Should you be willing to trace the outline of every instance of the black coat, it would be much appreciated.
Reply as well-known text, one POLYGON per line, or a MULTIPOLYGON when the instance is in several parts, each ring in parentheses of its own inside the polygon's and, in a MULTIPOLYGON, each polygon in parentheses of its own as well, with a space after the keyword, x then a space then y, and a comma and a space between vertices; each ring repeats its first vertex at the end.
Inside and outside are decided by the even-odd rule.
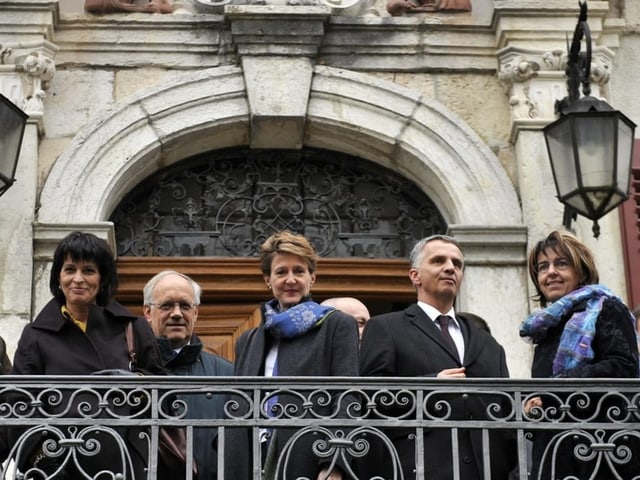
MULTIPOLYGON (((358 332, 355 318, 336 310, 318 327, 301 336, 290 339, 281 339, 278 351, 278 376, 358 376, 358 332)), ((264 363, 272 341, 271 335, 265 330, 263 325, 244 333, 236 343, 235 376, 264 376, 264 363)), ((242 480, 252 480, 252 452, 250 431, 246 429, 228 429, 228 440, 225 459, 225 479, 242 480)), ((315 478, 320 470, 320 463, 317 457, 310 452, 310 438, 297 443, 298 447, 293 454, 294 461, 289 462, 288 478, 315 478)), ((296 431, 279 429, 277 433, 277 455, 281 454, 281 448, 296 431)))
MULTIPOLYGON (((593 359, 569 370, 562 371, 556 376, 570 378, 637 378, 639 362, 636 334, 628 308, 618 300, 612 298, 605 301, 596 322, 596 332, 591 345, 595 355, 593 359)), ((562 332, 568 320, 574 313, 585 309, 586 302, 582 302, 566 315, 557 326, 549 330, 545 339, 535 347, 532 371, 532 378, 548 378, 553 376, 552 367, 559 345, 562 332)), ((594 478, 600 480, 607 480, 615 477, 605 461, 596 476, 592 477, 595 463, 575 460, 574 449, 576 442, 566 437, 555 455, 556 462, 556 479, 575 474, 578 478, 594 478)), ((551 479, 551 461, 546 461, 541 469, 541 461, 545 448, 554 446, 553 437, 564 433, 557 430, 553 432, 535 431, 533 441, 533 471, 532 478, 538 478, 538 471, 542 470, 540 478, 544 480, 551 479)), ((627 405, 617 405, 615 399, 604 401, 595 395, 589 399, 590 405, 575 409, 573 413, 582 420, 595 416, 591 421, 611 422, 606 414, 607 410, 621 407, 624 412, 627 405), (600 409, 600 414, 596 415, 596 408, 600 409)), ((640 442, 630 436, 627 444, 633 453, 632 462, 615 467, 617 473, 623 478, 632 478, 640 472, 640 442)), ((550 409, 560 407, 556 404, 550 404, 550 399, 543 397, 543 409, 550 409)), ((558 409, 559 414, 563 415, 562 410, 558 409)), ((546 458, 550 459, 551 451, 546 458)), ((585 422, 585 431, 588 426, 585 422)))
MULTIPOLYGON (((166 338, 157 338, 165 362, 165 366, 171 374, 183 376, 233 376, 233 364, 219 356, 203 351, 203 344, 194 333, 191 338, 191 342, 176 353, 166 338)), ((194 433, 194 454, 198 467, 198 480, 217 480, 217 440, 218 430, 214 428, 195 428, 194 433)), ((187 404, 188 412, 186 417, 195 419, 212 418, 224 418, 224 408, 228 395, 214 395, 210 397, 204 394, 199 395, 183 395, 178 397, 187 404)))
POLYGON ((0 374, 9 374, 11 371, 12 365, 7 353, 5 341, 0 336, 0 374))
MULTIPOLYGON (((159 350, 152 331, 145 319, 134 315, 114 300, 103 308, 95 305, 91 307, 85 332, 61 314, 61 305, 53 298, 45 306, 33 322, 25 326, 20 338, 14 359, 12 374, 19 375, 88 375, 104 369, 129 370, 129 357, 125 331, 126 324, 132 322, 135 337, 138 368, 143 372, 159 375, 165 373, 159 350)), ((78 463, 92 475, 103 469, 121 471, 121 463, 117 438, 103 434, 96 434, 102 448, 99 455, 91 456, 79 455, 78 463)), ((132 456, 134 474, 136 478, 144 478, 147 459, 147 445, 138 436, 140 428, 117 428, 118 434, 126 440, 128 449, 132 456)), ((79 416, 77 410, 82 401, 96 409, 96 397, 90 394, 75 395, 70 407, 70 394, 65 392, 59 405, 49 404, 42 405, 50 414, 59 412, 69 406, 70 416, 79 416)), ((32 437, 27 440, 25 452, 32 452, 16 460, 21 470, 31 465, 32 458, 42 440, 32 437)), ((70 478, 81 478, 73 466, 67 466, 65 470, 70 478)), ((25 430, 17 430, 9 433, 14 445, 25 430)), ((121 414, 130 414, 132 410, 123 411, 128 407, 116 407, 121 414)), ((68 429, 64 436, 74 435, 68 429)), ((99 415, 95 427, 99 427, 99 415)))
POLYGON ((86 333, 61 314, 61 305, 53 298, 45 306, 32 323, 26 325, 21 335, 15 355, 12 374, 21 375, 88 375, 100 370, 111 369, 129 369, 129 358, 125 332, 126 323, 132 322, 136 342, 137 364, 139 368, 151 374, 161 375, 165 373, 160 353, 153 333, 146 320, 133 314, 117 302, 112 301, 104 308, 92 306, 87 323, 86 333))
MULTIPOLYGON (((464 360, 460 362, 456 353, 447 346, 440 330, 418 305, 414 304, 403 311, 376 316, 368 321, 363 334, 360 353, 360 372, 362 376, 413 377, 434 377, 444 369, 466 366, 466 375, 471 378, 496 377, 509 377, 504 349, 489 333, 471 324, 461 317, 456 317, 461 329, 465 346, 464 360)), ((425 478, 432 480, 448 480, 453 479, 451 441, 450 432, 442 429, 427 430, 424 436, 425 478)), ((460 473, 464 480, 481 479, 483 450, 479 431, 460 431, 459 439, 460 473)), ((492 480, 506 479, 516 463, 515 445, 511 437, 495 431, 491 436, 491 458, 492 480)), ((411 434, 415 435, 415 430, 389 429, 387 433, 398 452, 405 478, 415 478, 415 442, 411 434)), ((461 397, 446 398, 452 408, 451 419, 487 419, 486 409, 492 398, 461 397)), ((362 478, 369 478, 376 474, 390 476, 388 457, 379 452, 364 463, 371 469, 362 478)), ((401 409, 391 409, 391 415, 403 413, 401 409)))

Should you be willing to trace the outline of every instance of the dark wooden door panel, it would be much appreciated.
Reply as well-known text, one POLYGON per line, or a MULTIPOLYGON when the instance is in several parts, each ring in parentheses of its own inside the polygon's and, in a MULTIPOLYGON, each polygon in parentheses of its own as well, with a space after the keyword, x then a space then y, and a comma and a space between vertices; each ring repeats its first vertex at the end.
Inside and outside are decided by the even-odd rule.
MULTIPOLYGON (((120 285, 116 298, 135 313, 142 315, 143 287, 152 276, 165 269, 175 270, 188 275, 200 284, 203 289, 196 330, 208 350, 233 361, 235 341, 243 332, 258 325, 260 321, 259 304, 269 299, 270 295, 262 277, 257 258, 161 257, 123 257, 118 260, 118 269, 120 285)), ((333 296, 355 296, 367 305, 372 315, 403 308, 415 300, 415 291, 408 278, 408 260, 328 259, 321 259, 318 264, 317 279, 312 291, 313 299, 319 302, 333 296)))

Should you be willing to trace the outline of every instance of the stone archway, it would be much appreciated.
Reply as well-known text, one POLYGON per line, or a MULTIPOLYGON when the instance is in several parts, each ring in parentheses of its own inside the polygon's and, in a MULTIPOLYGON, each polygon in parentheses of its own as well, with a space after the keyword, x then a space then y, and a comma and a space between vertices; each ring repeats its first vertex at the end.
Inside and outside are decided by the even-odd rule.
MULTIPOLYGON (((521 223, 521 212, 514 188, 496 157, 474 132, 454 114, 437 102, 423 97, 406 88, 365 75, 326 67, 315 67, 310 87, 304 135, 305 146, 335 150, 358 156, 383 165, 411 178, 425 189, 425 193, 435 200, 449 223, 483 225, 512 225, 521 223), (475 192, 474 201, 468 202, 469 195, 475 192)), ((39 198, 38 222, 49 224, 103 221, 127 192, 148 175, 183 158, 207 151, 250 144, 251 114, 241 68, 221 67, 183 76, 168 84, 141 92, 106 112, 78 134, 67 151, 59 158, 48 175, 39 198)))
MULTIPOLYGON (((301 137, 304 146, 342 152, 377 163, 411 179, 433 200, 454 234, 469 245, 467 276, 476 280, 464 281, 460 309, 489 310, 495 306, 490 300, 495 292, 521 287, 524 295, 509 300, 501 313, 507 318, 524 318, 526 311, 526 276, 523 269, 527 230, 521 224, 521 209, 513 186, 498 160, 473 130, 447 108, 404 87, 359 73, 317 66, 311 71, 301 137)), ((184 158, 208 151, 252 144, 254 108, 246 88, 245 73, 240 67, 221 67, 188 74, 163 85, 143 91, 109 110, 80 132, 52 168, 41 191, 35 236, 36 257, 46 263, 46 256, 40 254, 38 228, 53 228, 63 233, 71 223, 109 228, 103 223, 127 192, 149 175, 184 158)), ((286 128, 287 118, 266 115, 258 124, 263 138, 267 129, 286 128)), ((497 329, 492 325, 495 335, 505 343, 516 341, 517 331, 507 324, 497 329)), ((44 280, 37 275, 34 289, 35 307, 39 308, 47 298, 44 280)), ((400 272, 392 283, 396 284, 406 270, 393 266, 400 272)), ((277 139, 282 137, 274 134, 272 148, 278 148, 277 139)))

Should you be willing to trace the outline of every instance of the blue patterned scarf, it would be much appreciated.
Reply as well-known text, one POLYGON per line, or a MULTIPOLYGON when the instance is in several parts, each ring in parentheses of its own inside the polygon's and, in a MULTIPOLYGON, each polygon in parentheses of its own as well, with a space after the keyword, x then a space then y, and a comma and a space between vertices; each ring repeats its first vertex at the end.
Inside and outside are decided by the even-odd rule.
MULTIPOLYGON (((553 364, 553 375, 557 376, 560 372, 576 367, 589 361, 594 358, 594 353, 591 345, 596 332, 596 322, 605 300, 612 298, 622 302, 620 298, 616 296, 606 287, 602 285, 586 285, 562 297, 544 309, 533 312, 522 324, 520 330, 520 337, 528 337, 535 344, 541 343, 546 337, 550 329, 560 324, 561 320, 580 302, 586 301, 586 307, 584 311, 575 311, 567 321, 562 332, 558 349, 553 364)), ((635 325, 635 320, 630 312, 630 321, 635 325)))
POLYGON ((277 298, 264 304, 265 318, 265 329, 269 331, 274 337, 281 338, 292 338, 300 336, 321 325, 328 315, 333 312, 336 308, 320 305, 312 301, 306 301, 289 308, 283 312, 279 312, 279 303, 277 298))

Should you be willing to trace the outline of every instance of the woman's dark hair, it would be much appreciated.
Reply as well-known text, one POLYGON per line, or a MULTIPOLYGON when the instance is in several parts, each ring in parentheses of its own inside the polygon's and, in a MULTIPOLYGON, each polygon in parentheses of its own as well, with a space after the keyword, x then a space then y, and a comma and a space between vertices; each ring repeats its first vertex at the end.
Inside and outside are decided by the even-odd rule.
POLYGON ((591 285, 599 283, 599 276, 593 255, 590 249, 573 235, 567 232, 561 231, 552 231, 547 237, 536 244, 531 251, 528 258, 528 266, 530 277, 534 284, 537 294, 534 299, 538 300, 540 304, 543 308, 547 306, 548 301, 543 295, 540 286, 538 278, 537 264, 539 255, 549 249, 553 251, 558 255, 566 258, 575 270, 579 280, 579 286, 591 285))
POLYGON ((106 241, 90 233, 75 231, 66 236, 58 245, 54 253, 50 279, 50 291, 57 300, 64 304, 66 299, 60 287, 60 273, 65 260, 68 256, 74 261, 90 261, 95 263, 100 274, 100 288, 95 302, 101 306, 105 306, 116 292, 118 284, 116 262, 112 251, 106 241))

